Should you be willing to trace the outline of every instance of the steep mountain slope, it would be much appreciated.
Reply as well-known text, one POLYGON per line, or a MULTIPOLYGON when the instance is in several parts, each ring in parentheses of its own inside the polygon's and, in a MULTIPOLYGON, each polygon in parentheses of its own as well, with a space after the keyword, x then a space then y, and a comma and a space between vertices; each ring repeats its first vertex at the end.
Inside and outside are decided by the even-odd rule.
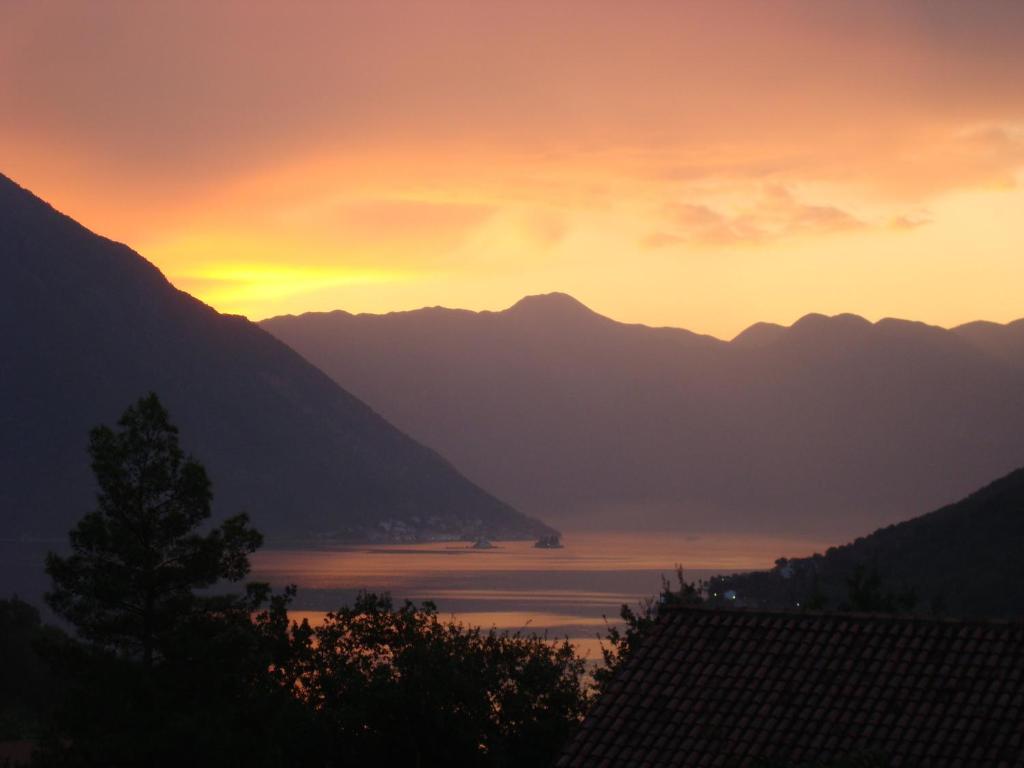
POLYGON ((881 593, 903 594, 910 591, 916 598, 915 610, 947 612, 956 615, 989 615, 1024 616, 1024 557, 1024 469, 1014 471, 956 503, 908 521, 881 529, 867 536, 813 557, 789 560, 770 572, 743 574, 715 581, 716 591, 735 590, 743 603, 790 609, 816 592, 826 600, 826 607, 836 608, 848 599, 848 581, 860 565, 866 574, 877 573, 881 593))
POLYGON ((437 308, 378 316, 338 312, 269 319, 263 325, 412 435, 436 447, 474 479, 526 511, 566 525, 638 526, 809 531, 844 536, 937 506, 1024 462, 1024 368, 961 334, 917 323, 888 319, 872 324, 860 317, 809 315, 788 328, 759 323, 729 343, 681 330, 622 324, 596 314, 570 297, 556 294, 525 298, 507 311, 477 313, 437 308))
POLYGON ((313 535, 382 536, 381 522, 401 521, 403 535, 455 532, 529 536, 547 530, 466 480, 442 457, 410 439, 275 338, 243 318, 222 315, 174 287, 149 263, 125 246, 93 234, 0 175, 0 327, 4 328, 0 379, 0 537, 58 535, 90 507, 94 491, 85 449, 90 426, 114 422, 126 406, 151 389, 160 395, 180 429, 184 445, 206 464, 214 482, 215 506, 223 512, 249 511, 258 527, 278 538, 301 538, 313 535))

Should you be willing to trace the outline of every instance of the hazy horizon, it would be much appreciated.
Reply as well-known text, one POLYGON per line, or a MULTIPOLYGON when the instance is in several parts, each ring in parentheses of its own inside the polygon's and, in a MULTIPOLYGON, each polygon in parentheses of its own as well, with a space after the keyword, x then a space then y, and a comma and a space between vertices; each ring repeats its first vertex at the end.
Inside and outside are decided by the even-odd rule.
POLYGON ((1015 286, 1024 282, 1024 235, 1016 224, 1023 202, 1024 118, 1019 95, 1024 62, 1018 47, 1024 12, 1019 4, 809 2, 615 5, 497 6, 452 0, 403 8, 347 4, 292 6, 279 3, 143 4, 10 3, 0 8, 0 148, 5 172, 85 225, 133 245, 180 287, 220 310, 253 318, 342 307, 355 312, 379 312, 439 304, 477 309, 499 309, 526 295, 562 289, 605 315, 629 322, 688 328, 727 339, 756 321, 788 322, 809 312, 905 317, 947 327, 982 318, 1002 323, 1024 315, 1015 286))
POLYGON ((305 314, 328 314, 340 312, 356 316, 382 316, 414 313, 423 311, 436 310, 482 314, 492 314, 504 312, 513 308, 524 300, 543 298, 555 296, 564 296, 578 302, 584 307, 605 318, 621 324, 632 325, 653 329, 684 330, 728 343, 734 340, 748 330, 760 325, 770 325, 788 328, 809 317, 825 317, 831 319, 842 317, 852 317, 862 319, 873 325, 888 320, 904 321, 918 323, 945 330, 950 330, 977 323, 1001 325, 1010 325, 1024 319, 1024 314, 1005 321, 996 321, 983 317, 979 317, 952 325, 925 322, 916 318, 887 315, 868 316, 842 310, 831 313, 819 312, 812 309, 788 320, 756 320, 729 337, 720 337, 696 327, 685 327, 678 325, 656 325, 640 322, 632 322, 608 315, 581 301, 567 291, 555 290, 527 294, 505 306, 476 309, 452 305, 430 304, 409 308, 378 311, 353 312, 344 307, 287 313, 258 318, 248 318, 258 323, 285 317, 299 317, 305 314))

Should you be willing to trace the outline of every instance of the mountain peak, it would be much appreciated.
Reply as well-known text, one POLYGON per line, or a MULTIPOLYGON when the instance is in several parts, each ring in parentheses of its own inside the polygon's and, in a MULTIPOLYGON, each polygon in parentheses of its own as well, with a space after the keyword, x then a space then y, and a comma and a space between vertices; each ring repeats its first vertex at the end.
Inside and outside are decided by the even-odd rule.
POLYGON ((839 332, 861 331, 872 327, 872 323, 866 319, 858 315, 850 313, 844 313, 831 316, 818 313, 809 313, 800 318, 790 327, 791 331, 816 333, 828 331, 839 332))
POLYGON ((861 316, 850 313, 844 313, 831 316, 819 313, 807 313, 788 327, 774 323, 758 322, 750 326, 734 337, 730 343, 741 348, 752 348, 765 347, 787 338, 790 334, 795 333, 801 338, 814 337, 824 334, 831 336, 836 333, 849 333, 871 328, 872 324, 861 316))
POLYGON ((559 292, 525 296, 509 308, 505 312, 518 315, 527 315, 547 320, 558 320, 573 317, 598 317, 595 312, 573 297, 568 294, 559 292))
POLYGON ((766 322, 757 322, 748 327, 733 338, 730 343, 742 347, 752 348, 766 346, 782 338, 786 332, 786 328, 778 324, 766 322))
POLYGON ((859 315, 852 313, 842 313, 834 315, 828 315, 812 312, 803 316, 796 321, 792 326, 831 325, 853 327, 863 327, 871 325, 870 321, 859 315))

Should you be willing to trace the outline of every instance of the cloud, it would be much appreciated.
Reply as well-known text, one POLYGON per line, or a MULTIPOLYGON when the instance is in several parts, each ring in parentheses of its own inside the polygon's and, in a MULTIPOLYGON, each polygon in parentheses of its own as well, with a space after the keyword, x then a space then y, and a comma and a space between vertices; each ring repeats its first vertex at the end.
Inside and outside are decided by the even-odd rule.
MULTIPOLYGON (((883 291, 878 276, 926 268, 938 251, 949 265, 964 257, 982 261, 971 292, 958 270, 939 306, 976 297, 979 315, 1001 291, 1011 307, 1022 234, 1008 201, 1024 198, 1014 187, 1024 165, 1023 2, 961 4, 942 0, 782 0, 778 2, 644 3, 642 9, 608 0, 539 4, 439 0, 429 3, 287 3, 280 0, 225 0, 219 3, 89 3, 0 3, 0 169, 97 231, 125 240, 216 303, 251 314, 344 306, 375 310, 438 303, 502 307, 515 289, 534 293, 557 285, 634 307, 638 319, 661 307, 697 306, 677 299, 678 277, 716 301, 703 307, 708 324, 788 316, 789 307, 855 309, 883 291), (210 276, 205 266, 230 264, 409 273, 410 278, 364 283, 329 272, 210 276), (777 281, 781 260, 811 269, 799 286, 777 281), (715 253, 700 264, 660 256, 685 247, 715 253), (773 287, 755 302, 741 291, 750 284, 773 287), (727 252, 756 247, 760 265, 727 252), (864 258, 864 231, 880 246, 864 258), (333 286, 311 299, 315 284, 333 286)), ((878 312, 893 313, 920 294, 906 290, 878 312)))
POLYGON ((669 213, 681 237, 709 244, 730 244, 742 242, 759 242, 769 238, 768 223, 759 219, 757 213, 742 213, 734 215, 715 210, 706 205, 690 204, 677 204, 669 206, 669 213))
POLYGON ((494 213, 495 208, 489 205, 394 199, 382 200, 354 201, 336 205, 329 205, 319 211, 320 223, 325 223, 343 237, 358 240, 376 240, 382 238, 400 240, 428 238, 447 238, 459 237, 494 213))
POLYGON ((525 226, 536 243, 543 248, 550 248, 559 244, 568 234, 569 228, 565 218, 549 211, 537 210, 526 219, 525 226))
POLYGON ((975 174, 1000 186, 1014 186, 1016 182, 1016 173, 1024 164, 1024 126, 1017 124, 999 124, 978 126, 966 129, 957 136, 957 145, 951 149, 952 160, 958 168, 972 169, 975 174))
POLYGON ((914 230, 931 223, 931 219, 923 215, 905 214, 894 216, 888 223, 889 229, 907 231, 914 230))
POLYGON ((602 3, 582 14, 576 4, 482 4, 467 0, 419 4, 239 2, 203 3, 86 4, 58 2, 0 4, 0 146, 8 143, 13 157, 39 148, 32 174, 69 163, 46 154, 57 147, 83 167, 83 178, 101 171, 121 182, 144 175, 155 193, 197 192, 219 180, 314 151, 410 147, 454 157, 473 144, 504 152, 648 146, 683 151, 687 159, 664 158, 665 175, 686 178, 704 174, 701 153, 714 144, 754 146, 758 156, 721 157, 719 165, 736 174, 770 175, 779 168, 803 167, 807 178, 831 169, 855 175, 860 168, 879 184, 921 182, 954 183, 966 165, 941 178, 927 168, 939 156, 918 139, 972 120, 1019 120, 1024 62, 1019 47, 1024 14, 1019 3, 972 4, 921 2, 650 3, 641 14, 621 3, 602 3))
POLYGON ((705 245, 728 245, 765 243, 802 235, 821 235, 861 229, 867 226, 860 218, 834 205, 808 203, 796 198, 788 187, 773 184, 765 186, 753 203, 735 212, 714 208, 704 203, 676 202, 666 205, 663 219, 667 225, 666 229, 647 236, 640 243, 647 248, 658 248, 686 242, 705 245))

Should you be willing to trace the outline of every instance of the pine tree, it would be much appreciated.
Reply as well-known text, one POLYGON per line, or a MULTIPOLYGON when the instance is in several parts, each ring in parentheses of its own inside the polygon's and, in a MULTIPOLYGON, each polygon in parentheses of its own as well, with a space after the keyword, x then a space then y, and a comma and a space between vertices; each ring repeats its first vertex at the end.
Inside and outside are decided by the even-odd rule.
POLYGON ((84 517, 70 533, 71 554, 67 558, 50 553, 46 567, 55 587, 46 597, 51 607, 75 626, 80 636, 96 645, 142 661, 144 666, 151 666, 179 623, 215 604, 216 598, 198 596, 196 591, 223 581, 240 581, 249 571, 248 557, 262 542, 261 534, 249 527, 246 514, 238 515, 204 534, 197 529, 211 516, 211 483, 203 467, 179 448, 178 433, 156 395, 151 393, 129 408, 120 419, 118 432, 102 425, 91 431, 89 452, 99 488, 97 509, 84 517))

